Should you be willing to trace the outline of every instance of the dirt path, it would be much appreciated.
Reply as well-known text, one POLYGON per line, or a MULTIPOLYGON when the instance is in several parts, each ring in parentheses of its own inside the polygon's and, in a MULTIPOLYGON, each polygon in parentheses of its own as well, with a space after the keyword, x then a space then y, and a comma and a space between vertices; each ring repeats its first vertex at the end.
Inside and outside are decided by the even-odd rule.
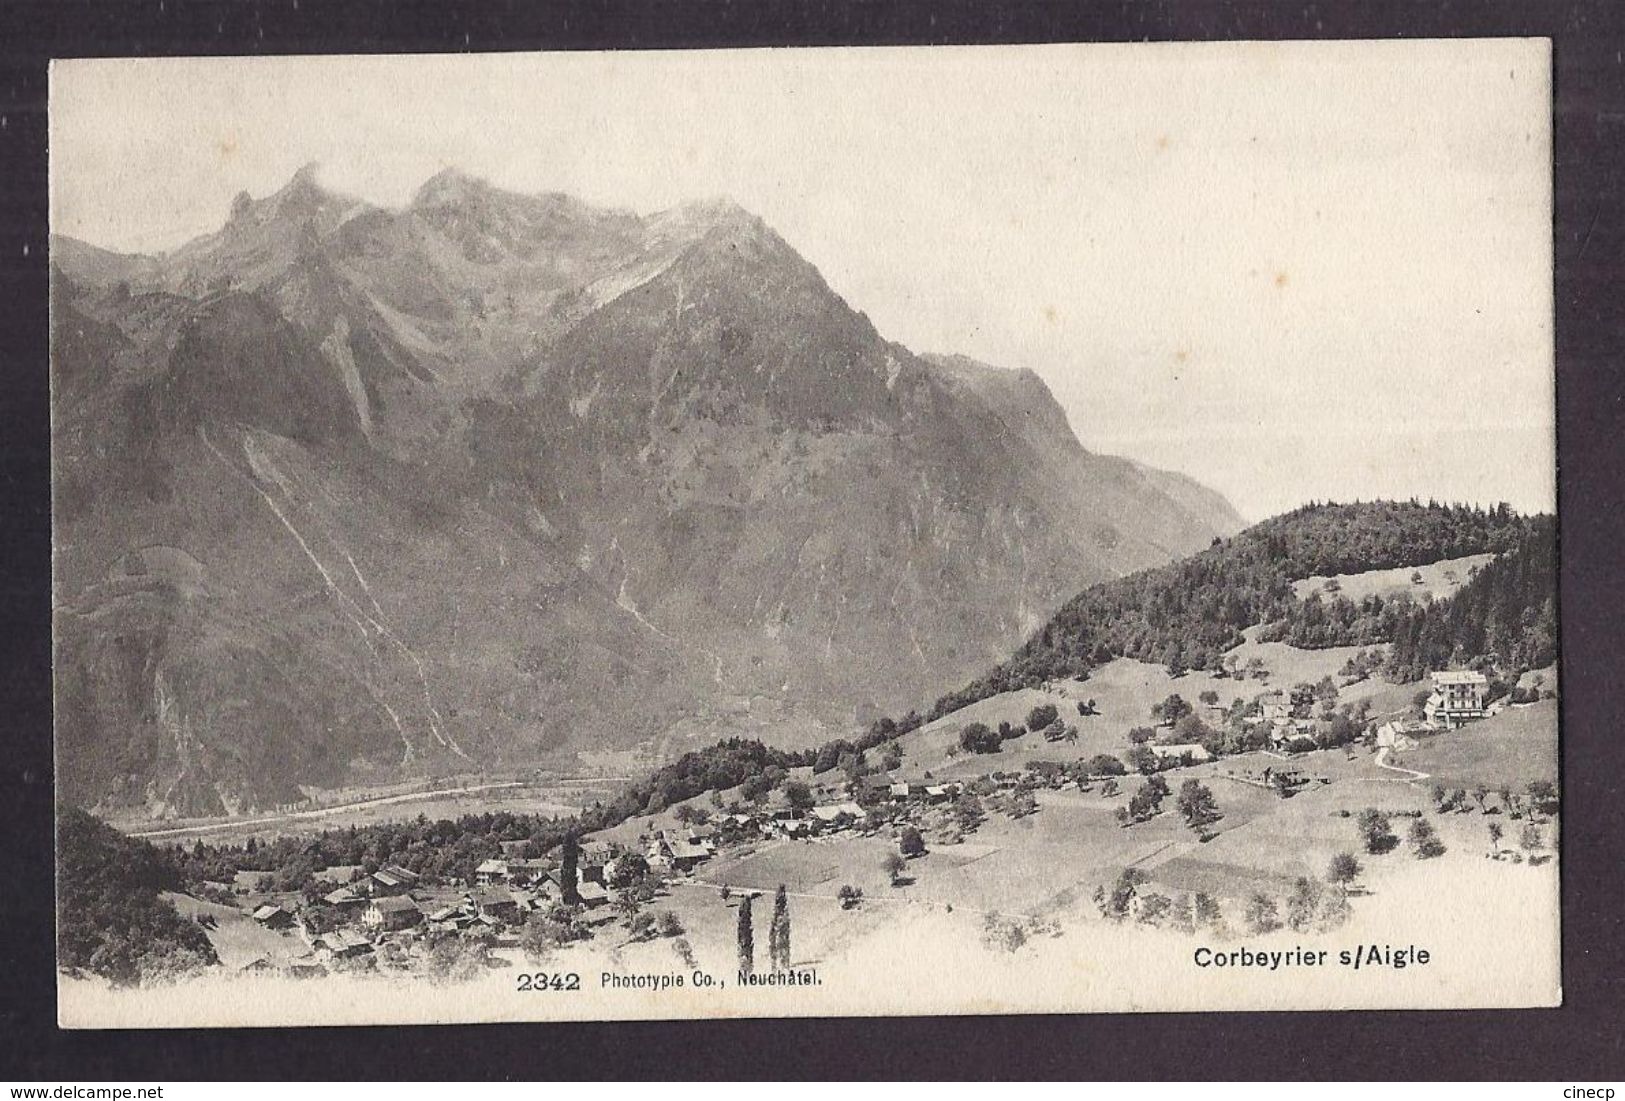
POLYGON ((1390 747, 1383 747, 1377 754, 1373 762, 1379 768, 1403 774, 1409 778, 1403 782, 1417 784, 1430 778, 1430 774, 1387 763, 1387 757, 1390 751, 1390 747))

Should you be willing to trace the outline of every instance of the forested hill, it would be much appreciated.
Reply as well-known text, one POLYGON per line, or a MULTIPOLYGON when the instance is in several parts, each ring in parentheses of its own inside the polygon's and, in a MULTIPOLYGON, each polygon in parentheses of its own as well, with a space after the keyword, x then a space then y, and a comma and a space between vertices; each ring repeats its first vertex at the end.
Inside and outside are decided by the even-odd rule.
POLYGON ((1557 570, 1555 520, 1551 515, 1534 517, 1503 554, 1477 570, 1462 588, 1448 599, 1422 604, 1409 600, 1370 595, 1357 602, 1339 595, 1327 600, 1317 593, 1291 605, 1286 616, 1272 625, 1261 637, 1305 648, 1390 644, 1381 670, 1393 681, 1411 681, 1449 665, 1483 663, 1504 675, 1550 664, 1556 658, 1557 630, 1555 578, 1557 570))
MULTIPOLYGON (((1423 564, 1473 554, 1520 551, 1498 569, 1481 571, 1449 604, 1461 602, 1452 627, 1443 608, 1424 617, 1403 601, 1397 602, 1386 627, 1428 632, 1429 644, 1412 652, 1412 658, 1443 665, 1457 649, 1445 641, 1459 636, 1466 650, 1483 644, 1483 620, 1492 610, 1503 647, 1509 623, 1537 631, 1543 605, 1555 621, 1555 524, 1551 517, 1523 517, 1504 505, 1488 510, 1463 506, 1380 501, 1367 503, 1310 505, 1270 519, 1186 559, 1093 586, 1069 601, 1010 659, 964 689, 938 699, 931 712, 932 719, 994 694, 1058 677, 1077 675, 1120 656, 1162 663, 1174 671, 1215 667, 1224 651, 1242 642, 1242 630, 1257 624, 1291 623, 1305 605, 1294 596, 1292 583, 1303 578, 1423 564)), ((1388 641, 1379 622, 1367 638, 1318 639, 1313 646, 1388 641)), ((1543 649, 1514 639, 1523 652, 1543 649)))

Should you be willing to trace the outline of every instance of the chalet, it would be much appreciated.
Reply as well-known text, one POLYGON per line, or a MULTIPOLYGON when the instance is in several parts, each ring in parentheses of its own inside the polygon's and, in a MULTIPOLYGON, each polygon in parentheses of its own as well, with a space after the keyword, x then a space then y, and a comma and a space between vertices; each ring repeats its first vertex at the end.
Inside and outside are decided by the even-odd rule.
POLYGON ((252 916, 253 920, 264 927, 270 929, 282 929, 291 927, 294 921, 294 914, 282 906, 265 904, 253 911, 252 916))
POLYGON ((946 787, 942 785, 928 785, 924 790, 927 801, 934 804, 948 801, 950 796, 946 787))
POLYGON ((669 857, 673 869, 684 872, 691 870, 712 855, 711 850, 702 845, 680 840, 664 843, 664 854, 669 857))
POLYGON ((422 911, 412 899, 404 896, 391 895, 373 898, 362 917, 363 922, 370 927, 387 931, 409 928, 419 923, 423 917, 422 911))
POLYGON ((858 793, 875 797, 889 799, 892 794, 893 783, 890 777, 884 774, 877 773, 864 775, 858 778, 857 785, 858 793))
POLYGON ((440 908, 426 915, 426 920, 434 925, 456 925, 460 923, 466 923, 467 915, 462 907, 454 905, 449 905, 440 908))
POLYGON ((369 880, 369 891, 375 896, 399 895, 404 894, 416 885, 419 877, 413 872, 395 865, 385 865, 372 875, 369 880))
POLYGON ((354 932, 343 930, 335 930, 318 936, 312 945, 318 958, 333 959, 353 958, 373 952, 373 945, 365 938, 354 932))
POLYGON ((1432 673, 1432 691, 1424 706, 1424 714, 1428 723, 1435 728, 1455 729, 1464 724, 1485 717, 1488 691, 1487 679, 1484 674, 1472 671, 1453 671, 1432 673))
POLYGON ((1200 762, 1211 760, 1212 754, 1200 743, 1184 743, 1167 745, 1151 744, 1148 748, 1161 760, 1173 759, 1200 762))
POLYGON ((835 824, 844 816, 855 822, 863 819, 865 815, 863 808, 856 803, 846 802, 845 803, 813 807, 812 814, 815 820, 826 825, 835 824))
POLYGON ((1394 721, 1389 721, 1378 727, 1376 733, 1376 745, 1380 748, 1405 749, 1413 748, 1417 744, 1412 735, 1413 731, 1404 724, 1394 721))
POLYGON ((554 863, 544 858, 511 860, 507 862, 507 882, 511 885, 526 885, 545 880, 547 875, 554 867, 554 863))
POLYGON ((478 865, 475 871, 475 881, 478 885, 489 887, 507 882, 510 874, 510 864, 507 860, 493 858, 484 861, 478 865))
POLYGON ((508 890, 501 888, 487 888, 475 892, 472 898, 477 915, 481 918, 503 923, 509 923, 519 920, 519 902, 508 890))
POLYGON ((910 785, 905 782, 894 782, 889 786, 887 794, 894 801, 904 801, 910 796, 910 785))
POLYGON ((594 882, 583 882, 578 885, 577 894, 581 904, 590 909, 602 906, 609 902, 609 894, 602 884, 594 882))
POLYGON ((1279 726, 1290 723, 1293 717, 1291 706, 1278 700, 1274 702, 1262 703, 1260 713, 1262 721, 1273 726, 1279 726))
POLYGON ((341 887, 323 896, 322 901, 327 905, 344 912, 351 913, 358 912, 365 907, 367 900, 347 887, 341 887))

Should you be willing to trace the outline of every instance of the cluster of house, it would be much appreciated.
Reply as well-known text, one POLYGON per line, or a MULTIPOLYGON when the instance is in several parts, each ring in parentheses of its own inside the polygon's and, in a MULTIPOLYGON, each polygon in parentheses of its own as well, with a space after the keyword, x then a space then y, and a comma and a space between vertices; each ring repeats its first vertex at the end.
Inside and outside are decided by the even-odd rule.
POLYGON ((1259 708, 1257 713, 1245 715, 1243 724, 1249 727, 1267 726, 1270 746, 1278 748, 1295 739, 1313 737, 1315 725, 1306 715, 1313 704, 1313 693, 1300 686, 1289 695, 1280 691, 1264 694, 1258 698, 1259 708))

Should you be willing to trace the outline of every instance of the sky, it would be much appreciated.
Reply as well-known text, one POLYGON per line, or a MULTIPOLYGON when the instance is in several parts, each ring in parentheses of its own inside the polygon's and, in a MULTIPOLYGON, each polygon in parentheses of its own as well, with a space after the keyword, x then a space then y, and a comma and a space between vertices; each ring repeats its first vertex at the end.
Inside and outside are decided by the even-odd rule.
POLYGON ((696 199, 727 195, 764 218, 886 336, 921 352, 958 352, 1001 366, 1030 368, 1048 382, 1084 445, 1184 472, 1223 492, 1249 521, 1310 501, 1422 497, 1552 510, 1555 494, 1552 331, 1549 47, 1542 41, 1164 44, 290 58, 57 61, 50 84, 53 229, 117 251, 164 251, 221 226, 235 193, 269 194, 310 161, 328 187, 397 207, 429 176, 450 165, 519 192, 558 191, 644 214, 696 199))

